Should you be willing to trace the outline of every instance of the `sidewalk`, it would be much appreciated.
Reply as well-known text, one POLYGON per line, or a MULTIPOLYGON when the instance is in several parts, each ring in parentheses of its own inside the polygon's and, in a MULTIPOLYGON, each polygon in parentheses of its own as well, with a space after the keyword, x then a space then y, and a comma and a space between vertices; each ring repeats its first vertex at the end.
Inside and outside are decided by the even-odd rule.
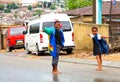
MULTIPOLYGON (((97 61, 95 59, 89 60, 91 59, 85 59, 71 58, 60 58, 59 61, 62 62, 70 63, 81 64, 95 65, 97 65, 97 61)), ((109 61, 103 60, 103 66, 106 67, 120 68, 120 62, 114 61, 109 61)), ((43 57, 40 59, 51 60, 52 60, 51 57, 43 57)))
MULTIPOLYGON (((90 53, 86 52, 82 52, 80 53, 76 53, 72 55, 65 56, 61 56, 60 59, 60 61, 74 63, 82 64, 97 65, 96 57, 91 54, 93 53, 89 52, 90 53)), ((102 55, 103 65, 103 66, 110 67, 120 68, 120 52, 116 53, 115 53, 107 55, 102 55)))
MULTIPOLYGON (((89 59, 85 59, 71 58, 61 58, 60 61, 63 62, 73 63, 80 64, 84 64, 93 65, 97 65, 97 61, 95 59, 91 60, 89 59)), ((107 67, 111 67, 120 68, 120 62, 114 61, 109 61, 103 60, 103 66, 107 67)))

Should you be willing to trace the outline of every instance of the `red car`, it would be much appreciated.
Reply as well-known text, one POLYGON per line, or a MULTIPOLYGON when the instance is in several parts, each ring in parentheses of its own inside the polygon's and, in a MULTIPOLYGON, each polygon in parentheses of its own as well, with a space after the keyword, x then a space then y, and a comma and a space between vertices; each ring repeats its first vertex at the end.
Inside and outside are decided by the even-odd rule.
POLYGON ((15 27, 9 27, 6 33, 6 51, 10 52, 15 49, 25 48, 24 47, 24 36, 23 31, 26 31, 26 27, 22 26, 17 26, 15 27))

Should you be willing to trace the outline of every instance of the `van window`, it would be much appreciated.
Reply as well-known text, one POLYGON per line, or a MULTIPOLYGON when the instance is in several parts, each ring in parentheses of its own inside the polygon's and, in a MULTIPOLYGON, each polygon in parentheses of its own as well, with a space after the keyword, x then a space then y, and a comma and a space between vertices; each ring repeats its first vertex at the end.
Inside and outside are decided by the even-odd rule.
POLYGON ((26 28, 24 27, 19 27, 15 28, 11 28, 10 31, 10 33, 11 37, 12 35, 16 35, 23 34, 23 31, 26 31, 26 28))
MULTIPOLYGON (((62 24, 62 30, 65 31, 71 31, 71 26, 69 21, 60 21, 62 24)), ((46 27, 54 27, 54 22, 44 22, 43 24, 43 28, 46 27)))
POLYGON ((30 25, 30 34, 39 33, 39 23, 35 23, 37 24, 30 25))

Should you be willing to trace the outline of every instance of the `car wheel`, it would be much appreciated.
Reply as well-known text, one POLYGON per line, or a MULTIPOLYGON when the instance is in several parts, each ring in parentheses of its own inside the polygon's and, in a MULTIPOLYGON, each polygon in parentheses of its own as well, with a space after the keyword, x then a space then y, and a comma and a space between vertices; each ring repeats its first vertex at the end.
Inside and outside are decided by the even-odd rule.
POLYGON ((66 53, 67 51, 67 54, 72 54, 72 49, 67 49, 66 53))
POLYGON ((12 52, 12 48, 7 46, 6 49, 7 52, 12 52))

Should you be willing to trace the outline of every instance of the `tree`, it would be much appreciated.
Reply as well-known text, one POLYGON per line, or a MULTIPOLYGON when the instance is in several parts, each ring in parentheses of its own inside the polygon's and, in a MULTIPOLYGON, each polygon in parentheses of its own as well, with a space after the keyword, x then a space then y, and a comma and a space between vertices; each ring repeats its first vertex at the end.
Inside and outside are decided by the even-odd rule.
POLYGON ((93 2, 92 1, 94 0, 66 0, 65 2, 66 8, 71 9, 80 8, 88 6, 91 6, 93 2))
POLYGON ((48 2, 48 7, 49 9, 52 4, 51 2, 48 2))
POLYGON ((32 10, 32 6, 30 4, 28 7, 28 10, 32 10))
POLYGON ((14 3, 10 3, 12 4, 8 4, 7 7, 9 9, 17 9, 19 7, 14 3))
POLYGON ((13 10, 14 9, 20 8, 17 6, 19 5, 17 5, 14 3, 12 3, 13 10))
POLYGON ((37 4, 37 7, 42 8, 42 4, 37 4))
POLYGON ((47 4, 46 0, 43 4, 44 8, 48 7, 46 6, 47 4))
POLYGON ((0 10, 4 10, 4 5, 0 4, 0 10))
POLYGON ((34 16, 39 15, 40 16, 43 11, 41 10, 36 10, 36 12, 32 15, 34 16))
POLYGON ((9 3, 7 6, 8 9, 11 9, 11 5, 9 3))
POLYGON ((36 13, 37 15, 41 15, 42 11, 41 10, 37 10, 36 13))
POLYGON ((61 5, 60 4, 61 8, 65 8, 63 7, 65 6, 61 5))
POLYGON ((16 14, 14 14, 14 17, 17 18, 19 16, 16 14))
POLYGON ((6 9, 5 8, 4 13, 11 13, 11 9, 6 9))
POLYGON ((51 5, 50 9, 52 10, 56 9, 55 5, 51 5))

